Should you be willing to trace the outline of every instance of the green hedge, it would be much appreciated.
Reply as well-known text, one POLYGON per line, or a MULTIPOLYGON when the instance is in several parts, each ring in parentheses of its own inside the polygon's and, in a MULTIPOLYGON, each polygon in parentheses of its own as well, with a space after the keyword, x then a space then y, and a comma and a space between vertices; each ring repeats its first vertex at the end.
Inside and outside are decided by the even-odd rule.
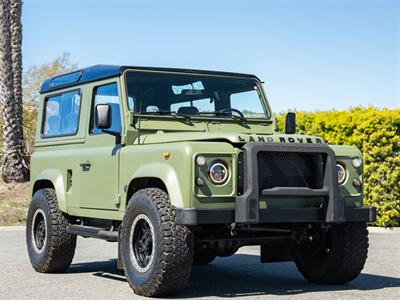
MULTIPOLYGON (((297 132, 301 134, 309 134, 323 137, 328 144, 344 144, 353 145, 362 150, 364 162, 364 197, 366 205, 374 205, 377 209, 378 217, 376 225, 387 227, 400 225, 400 154, 399 150, 400 142, 400 109, 393 110, 370 108, 353 108, 348 111, 300 112, 296 112, 297 132)), ((279 129, 284 130, 285 113, 277 115, 279 129)))

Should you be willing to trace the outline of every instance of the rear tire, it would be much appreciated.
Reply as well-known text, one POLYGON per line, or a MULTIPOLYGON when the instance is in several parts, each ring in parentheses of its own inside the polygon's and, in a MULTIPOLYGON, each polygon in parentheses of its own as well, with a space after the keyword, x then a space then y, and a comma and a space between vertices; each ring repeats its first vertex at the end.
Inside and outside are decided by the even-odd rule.
POLYGON ((307 240, 300 244, 293 247, 293 257, 297 267, 300 272, 308 281, 321 284, 343 284, 353 280, 360 274, 364 266, 367 256, 369 243, 368 242, 368 232, 366 223, 347 223, 334 225, 325 233, 320 232, 313 235, 312 241, 307 240))
POLYGON ((146 188, 135 193, 130 200, 123 220, 120 240, 122 261, 126 277, 131 287, 136 294, 149 297, 164 296, 171 294, 184 287, 190 276, 193 257, 193 237, 191 231, 185 226, 175 225, 175 212, 170 203, 168 195, 162 190, 155 188, 146 188))
POLYGON ((40 190, 35 193, 30 204, 27 217, 26 238, 27 247, 30 260, 33 267, 37 272, 46 273, 63 272, 67 270, 72 262, 76 246, 76 236, 67 233, 66 230, 69 222, 58 207, 55 191, 50 188, 45 188, 40 190))

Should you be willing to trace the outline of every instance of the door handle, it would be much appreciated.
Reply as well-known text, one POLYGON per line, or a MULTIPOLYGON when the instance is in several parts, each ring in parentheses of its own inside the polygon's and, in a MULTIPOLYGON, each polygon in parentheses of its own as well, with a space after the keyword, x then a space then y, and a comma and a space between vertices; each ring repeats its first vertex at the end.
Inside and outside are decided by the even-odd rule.
POLYGON ((87 162, 83 163, 81 163, 80 166, 82 167, 82 171, 89 171, 91 166, 91 164, 87 162))

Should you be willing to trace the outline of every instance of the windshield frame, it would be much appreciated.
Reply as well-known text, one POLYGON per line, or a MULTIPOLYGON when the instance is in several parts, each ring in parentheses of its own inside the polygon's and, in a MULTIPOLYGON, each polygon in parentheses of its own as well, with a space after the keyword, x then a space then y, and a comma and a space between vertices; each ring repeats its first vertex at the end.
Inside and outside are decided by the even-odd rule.
MULTIPOLYGON (((263 123, 267 122, 271 122, 273 117, 271 109, 265 92, 263 87, 263 83, 260 79, 255 76, 248 77, 246 76, 242 76, 239 73, 234 75, 218 74, 218 72, 215 74, 210 74, 199 72, 172 71, 138 69, 127 69, 122 73, 125 96, 124 106, 128 109, 126 110, 131 113, 134 117, 143 116, 154 118, 161 118, 166 119, 176 120, 176 118, 185 118, 180 116, 172 115, 160 114, 148 112, 144 113, 136 112, 129 109, 128 100, 129 97, 127 81, 127 75, 130 73, 146 73, 167 74, 197 76, 211 77, 230 78, 242 79, 249 80, 253 79, 256 85, 258 94, 260 99, 261 105, 264 111, 265 117, 261 118, 252 118, 246 117, 246 121, 255 122, 255 123, 259 122, 263 123)), ((213 114, 211 111, 210 114, 204 114, 194 115, 189 118, 192 120, 209 120, 228 121, 232 122, 233 118, 228 118, 225 116, 220 116, 213 114)))

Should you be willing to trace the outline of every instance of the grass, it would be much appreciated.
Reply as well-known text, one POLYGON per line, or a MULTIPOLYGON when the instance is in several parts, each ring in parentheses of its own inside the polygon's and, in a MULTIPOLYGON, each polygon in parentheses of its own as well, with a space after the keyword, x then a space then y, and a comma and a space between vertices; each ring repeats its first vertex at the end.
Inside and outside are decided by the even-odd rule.
POLYGON ((13 183, 7 184, 0 180, 0 226, 9 225, 20 225, 25 224, 26 220, 26 215, 28 207, 29 201, 29 183, 13 183))

